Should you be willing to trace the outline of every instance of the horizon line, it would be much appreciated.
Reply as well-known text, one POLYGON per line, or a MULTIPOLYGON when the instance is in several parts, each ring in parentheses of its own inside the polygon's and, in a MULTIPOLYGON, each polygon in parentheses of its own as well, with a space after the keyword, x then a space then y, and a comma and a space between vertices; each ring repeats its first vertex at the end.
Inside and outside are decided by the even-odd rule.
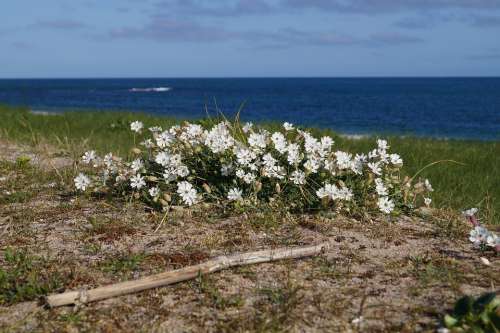
POLYGON ((467 78, 500 78, 500 75, 482 75, 484 76, 466 75, 432 76, 408 76, 397 75, 393 76, 176 76, 169 77, 165 76, 129 76, 117 77, 109 76, 95 77, 91 76, 87 77, 84 76, 80 77, 75 76, 61 77, 0 77, 0 80, 107 80, 130 79, 399 79, 434 79, 467 78))

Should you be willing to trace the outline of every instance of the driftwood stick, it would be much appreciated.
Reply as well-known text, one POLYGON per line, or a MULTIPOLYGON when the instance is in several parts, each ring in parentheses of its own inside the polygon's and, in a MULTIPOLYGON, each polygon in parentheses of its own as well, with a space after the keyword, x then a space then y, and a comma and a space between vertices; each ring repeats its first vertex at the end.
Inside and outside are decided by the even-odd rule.
POLYGON ((318 255, 329 248, 329 243, 326 242, 315 245, 302 247, 288 248, 282 248, 252 252, 227 256, 221 256, 197 265, 185 267, 177 270, 169 271, 146 277, 137 280, 118 283, 89 290, 71 291, 60 294, 56 294, 46 297, 46 303, 51 307, 55 307, 73 304, 82 304, 150 289, 196 278, 201 274, 207 274, 219 271, 230 267, 254 264, 275 261, 284 259, 288 259, 308 257, 318 255))

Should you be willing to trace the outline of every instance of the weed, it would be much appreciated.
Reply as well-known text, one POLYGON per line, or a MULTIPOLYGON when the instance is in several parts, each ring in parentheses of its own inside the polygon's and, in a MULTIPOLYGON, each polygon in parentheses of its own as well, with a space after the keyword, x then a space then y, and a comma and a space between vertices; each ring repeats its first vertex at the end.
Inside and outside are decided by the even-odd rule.
POLYGON ((500 298, 494 293, 487 293, 475 299, 469 296, 464 296, 457 301, 451 314, 446 315, 443 320, 446 327, 454 332, 465 332, 490 333, 500 332, 500 298))
POLYGON ((116 258, 116 257, 111 258, 103 262, 100 266, 101 270, 108 273, 119 274, 126 274, 136 270, 139 268, 139 264, 144 260, 145 256, 144 254, 130 254, 128 255, 123 255, 116 258))
POLYGON ((218 310, 225 310, 231 307, 240 307, 244 305, 244 301, 239 294, 224 296, 219 290, 215 284, 213 278, 208 276, 202 275, 200 274, 193 284, 192 282, 191 286, 195 288, 199 293, 204 295, 202 302, 204 305, 212 307, 218 310))
POLYGON ((22 301, 33 300, 58 288, 62 285, 60 275, 55 273, 51 274, 47 269, 48 263, 45 259, 29 255, 25 250, 14 250, 8 247, 5 251, 4 258, 7 268, 0 268, 0 304, 10 304, 22 301))

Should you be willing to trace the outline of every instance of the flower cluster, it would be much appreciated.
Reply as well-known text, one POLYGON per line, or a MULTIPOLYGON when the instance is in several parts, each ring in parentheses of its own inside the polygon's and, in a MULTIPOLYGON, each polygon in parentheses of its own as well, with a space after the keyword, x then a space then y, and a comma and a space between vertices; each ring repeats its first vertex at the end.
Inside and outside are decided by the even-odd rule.
POLYGON ((398 154, 390 153, 387 141, 377 140, 376 147, 365 154, 354 154, 338 149, 330 136, 318 137, 289 123, 284 123, 282 129, 273 133, 249 123, 242 125, 225 121, 209 125, 186 123, 165 129, 157 126, 151 127, 144 133, 144 126, 139 120, 130 124, 135 138, 142 137, 141 148, 136 147, 133 151, 135 156, 128 162, 110 153, 101 158, 93 151, 85 152, 81 162, 93 169, 90 177, 81 172, 75 179, 75 187, 80 191, 107 189, 120 193, 133 192, 138 193, 147 201, 165 207, 171 205, 192 205, 202 202, 230 202, 241 205, 275 201, 280 199, 286 201, 288 206, 295 209, 329 207, 349 210, 359 208, 378 210, 387 214, 406 208, 414 208, 418 195, 428 206, 432 200, 424 196, 433 190, 427 179, 412 185, 409 179, 401 180, 400 171, 404 161, 398 154))
POLYGON ((478 210, 477 208, 472 208, 462 212, 465 218, 472 224, 474 228, 470 232, 469 236, 469 240, 477 247, 483 249, 489 247, 494 249, 495 251, 500 252, 500 238, 495 233, 491 232, 479 223, 476 217, 478 210))

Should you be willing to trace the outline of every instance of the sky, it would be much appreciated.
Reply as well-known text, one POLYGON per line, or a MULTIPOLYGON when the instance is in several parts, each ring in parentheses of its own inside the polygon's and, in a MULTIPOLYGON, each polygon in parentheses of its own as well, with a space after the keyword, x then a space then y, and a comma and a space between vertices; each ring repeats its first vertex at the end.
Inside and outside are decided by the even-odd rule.
POLYGON ((2 1, 0 8, 0 78, 147 77, 342 77, 389 76, 500 76, 500 0, 43 0, 2 1))

